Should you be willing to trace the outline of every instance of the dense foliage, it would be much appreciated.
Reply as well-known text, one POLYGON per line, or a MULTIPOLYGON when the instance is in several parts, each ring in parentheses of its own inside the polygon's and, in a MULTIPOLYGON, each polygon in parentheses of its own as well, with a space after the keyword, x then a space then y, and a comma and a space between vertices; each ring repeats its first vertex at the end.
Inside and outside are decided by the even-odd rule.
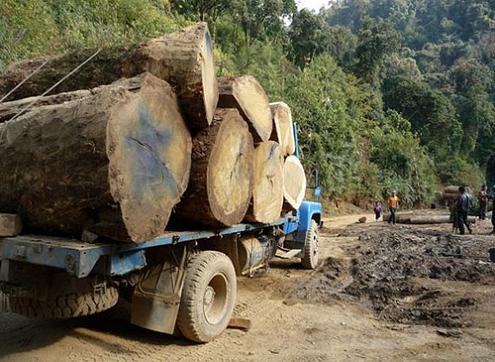
POLYGON ((215 40, 217 68, 220 74, 252 73, 262 82, 273 101, 283 100, 291 106, 299 126, 302 157, 312 183, 314 174, 318 169, 327 196, 343 197, 359 203, 386 195, 392 189, 398 190, 407 205, 426 203, 438 183, 462 182, 477 186, 482 180, 480 170, 495 151, 494 129, 495 125, 495 31, 495 1, 483 0, 352 0, 332 1, 332 6, 317 13, 298 9, 294 0, 153 0, 5 0, 0 11, 0 70, 13 61, 42 54, 66 52, 82 47, 135 42, 147 37, 174 30, 192 21, 207 20, 215 40))

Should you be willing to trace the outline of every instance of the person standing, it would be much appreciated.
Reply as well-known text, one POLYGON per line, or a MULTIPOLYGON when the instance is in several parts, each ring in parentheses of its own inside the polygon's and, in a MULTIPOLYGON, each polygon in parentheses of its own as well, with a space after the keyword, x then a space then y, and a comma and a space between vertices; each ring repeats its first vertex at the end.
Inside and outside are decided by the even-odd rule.
POLYGON ((383 210, 382 205, 380 201, 376 201, 375 204, 373 211, 374 211, 375 215, 375 220, 377 221, 381 218, 383 210))
POLYGON ((388 222, 390 224, 396 224, 396 215, 399 205, 399 199, 396 192, 394 190, 388 199, 388 206, 390 214, 390 216, 388 222))
POLYGON ((493 185, 491 194, 486 197, 490 200, 492 200, 493 205, 492 210, 492 212, 491 221, 493 228, 490 234, 490 235, 494 235, 495 233, 495 185, 493 185))
POLYGON ((461 236, 465 234, 465 228, 467 228, 471 235, 472 231, 468 219, 469 212, 472 207, 472 200, 471 195, 468 194, 465 187, 461 186, 459 189, 460 194, 458 198, 456 203, 456 207, 458 215, 458 225, 461 236))
POLYGON ((479 216, 480 220, 485 220, 486 218, 487 209, 488 201, 487 189, 486 185, 483 185, 478 195, 478 197, 480 208, 480 212, 479 216))

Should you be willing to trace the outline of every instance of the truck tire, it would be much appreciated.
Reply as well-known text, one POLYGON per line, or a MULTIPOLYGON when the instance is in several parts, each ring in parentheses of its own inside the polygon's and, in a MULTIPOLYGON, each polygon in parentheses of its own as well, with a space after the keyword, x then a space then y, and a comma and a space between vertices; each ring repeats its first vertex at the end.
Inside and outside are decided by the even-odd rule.
POLYGON ((231 318, 235 304, 237 283, 235 269, 230 259, 225 254, 215 251, 204 251, 192 256, 188 264, 182 293, 177 324, 182 335, 193 342, 205 343, 214 339, 222 333, 227 327, 231 318))
POLYGON ((104 291, 77 293, 73 293, 65 295, 51 296, 46 300, 41 300, 26 296, 9 296, 9 303, 10 311, 17 314, 33 319, 53 320, 54 319, 68 319, 72 318, 92 315, 109 309, 117 303, 119 296, 118 290, 115 287, 107 286, 104 291))
POLYGON ((306 234, 304 247, 303 254, 301 261, 302 266, 306 269, 315 269, 318 263, 319 253, 319 229, 318 225, 315 220, 312 220, 310 228, 306 234))

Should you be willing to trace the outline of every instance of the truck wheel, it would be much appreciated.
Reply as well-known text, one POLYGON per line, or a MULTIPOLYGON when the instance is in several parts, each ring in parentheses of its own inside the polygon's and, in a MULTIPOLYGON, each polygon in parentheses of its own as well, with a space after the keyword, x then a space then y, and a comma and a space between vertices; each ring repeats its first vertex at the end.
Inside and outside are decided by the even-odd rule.
POLYGON ((73 293, 65 295, 51 296, 46 300, 40 300, 26 296, 9 296, 9 303, 10 311, 32 319, 68 319, 72 318, 92 315, 109 309, 117 303, 119 296, 118 290, 115 287, 107 286, 105 290, 96 292, 73 293))
POLYGON ((211 341, 221 334, 228 326, 235 304, 237 282, 235 270, 231 261, 225 254, 215 251, 204 251, 193 256, 188 263, 181 299, 177 324, 184 337, 195 342, 204 343, 211 341))
POLYGON ((312 220, 310 228, 306 234, 304 248, 303 253, 303 257, 300 261, 305 269, 315 269, 318 263, 319 253, 319 240, 318 242, 319 234, 319 230, 318 225, 315 220, 312 220))

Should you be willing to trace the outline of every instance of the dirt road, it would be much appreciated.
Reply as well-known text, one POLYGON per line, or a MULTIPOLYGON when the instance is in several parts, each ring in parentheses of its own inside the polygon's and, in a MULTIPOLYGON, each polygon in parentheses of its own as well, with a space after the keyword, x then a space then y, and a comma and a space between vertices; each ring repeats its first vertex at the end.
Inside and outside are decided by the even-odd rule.
MULTIPOLYGON (((230 329, 214 342, 206 345, 194 345, 180 339, 150 332, 128 324, 125 319, 126 308, 96 317, 67 322, 35 322, 7 313, 0 315, 0 359, 8 361, 47 360, 73 361, 196 360, 257 361, 261 360, 314 361, 370 359, 381 360, 492 360, 495 353, 495 264, 489 262, 487 248, 495 246, 495 238, 479 235, 459 237, 451 237, 447 226, 413 228, 404 226, 391 228, 381 223, 354 225, 360 215, 328 220, 321 236, 322 257, 319 270, 306 271, 299 268, 295 261, 275 261, 269 273, 253 278, 241 278, 235 316, 251 319, 253 327, 246 333, 230 329)), ((487 233, 488 224, 477 226, 476 233, 487 233)))

